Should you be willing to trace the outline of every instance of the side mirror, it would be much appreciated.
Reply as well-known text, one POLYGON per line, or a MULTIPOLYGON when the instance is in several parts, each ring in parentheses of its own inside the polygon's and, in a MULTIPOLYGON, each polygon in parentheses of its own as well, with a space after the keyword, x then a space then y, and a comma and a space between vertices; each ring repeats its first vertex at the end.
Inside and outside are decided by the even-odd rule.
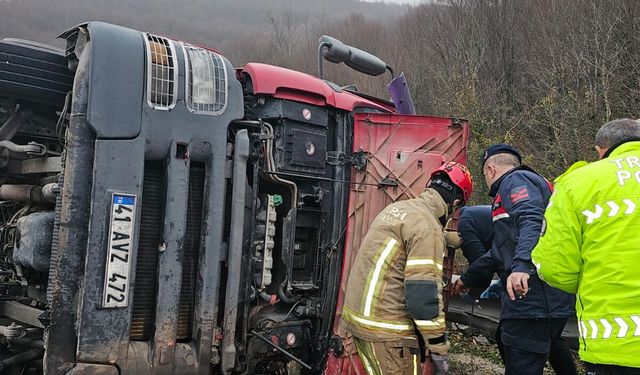
POLYGON ((329 36, 323 35, 319 40, 320 48, 319 46, 319 51, 325 59, 333 63, 337 64, 345 62, 349 59, 349 47, 344 44, 340 41, 334 38, 329 36))
POLYGON ((319 38, 318 59, 318 75, 321 79, 323 75, 322 62, 323 57, 329 61, 338 64, 343 62, 348 66, 355 70, 369 75, 376 76, 383 74, 388 69, 393 74, 391 68, 383 61, 379 58, 369 53, 354 47, 343 44, 341 41, 329 36, 324 35, 319 38))
POLYGON ((344 63, 353 69, 369 75, 376 76, 383 74, 387 69, 387 64, 379 58, 371 54, 354 47, 350 47, 350 52, 349 59, 344 63))

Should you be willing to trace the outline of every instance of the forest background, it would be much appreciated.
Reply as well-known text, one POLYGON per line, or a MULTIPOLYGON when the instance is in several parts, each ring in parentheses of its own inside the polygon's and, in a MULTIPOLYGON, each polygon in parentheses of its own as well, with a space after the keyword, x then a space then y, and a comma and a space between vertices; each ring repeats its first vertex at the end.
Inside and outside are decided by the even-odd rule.
MULTIPOLYGON (((206 45, 218 49, 238 67, 249 61, 270 63, 314 74, 316 70, 317 37, 327 34, 377 55, 408 78, 418 113, 465 118, 471 122, 472 134, 469 150, 469 164, 476 178, 479 194, 475 194, 474 203, 487 202, 479 161, 483 148, 494 142, 509 142, 521 150, 526 163, 550 179, 561 174, 574 160, 594 160, 593 141, 596 130, 608 120, 624 117, 637 118, 640 98, 640 2, 635 0, 457 0, 427 1, 416 6, 361 2, 354 0, 108 0, 0 0, 0 38, 17 37, 63 46, 56 36, 68 28, 87 20, 101 20, 206 45)), ((388 76, 368 77, 340 65, 326 68, 326 78, 341 85, 354 84, 363 92, 387 98, 386 85, 388 76)))

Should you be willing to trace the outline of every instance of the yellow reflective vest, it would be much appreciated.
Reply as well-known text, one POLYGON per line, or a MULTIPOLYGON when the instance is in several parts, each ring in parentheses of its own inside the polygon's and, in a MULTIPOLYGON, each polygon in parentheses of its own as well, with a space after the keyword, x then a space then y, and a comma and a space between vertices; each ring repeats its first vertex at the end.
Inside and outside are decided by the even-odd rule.
POLYGON ((446 215, 447 207, 440 195, 434 189, 426 189, 418 198, 393 203, 378 214, 368 231, 358 252, 348 280, 342 317, 347 329, 355 336, 368 341, 387 341, 416 336, 414 326, 423 336, 431 351, 444 355, 448 350, 448 341, 442 336, 446 330, 442 299, 442 275, 445 240, 443 229, 438 218, 446 215))
POLYGON ((580 355, 583 361, 599 364, 608 364, 631 367, 640 367, 640 142, 627 142, 615 148, 607 158, 587 165, 584 162, 559 178, 545 215, 546 224, 539 242, 532 253, 532 259, 541 278, 552 286, 577 295, 576 302, 577 317, 580 334, 580 355))

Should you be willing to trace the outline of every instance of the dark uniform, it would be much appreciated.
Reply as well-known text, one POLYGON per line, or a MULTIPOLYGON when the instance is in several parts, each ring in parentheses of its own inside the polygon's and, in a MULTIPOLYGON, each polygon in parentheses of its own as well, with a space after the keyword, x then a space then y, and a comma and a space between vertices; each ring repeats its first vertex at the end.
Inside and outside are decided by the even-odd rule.
MULTIPOLYGON (((461 208, 461 214, 459 219, 458 228, 462 242, 461 248, 465 257, 471 264, 490 250, 493 244, 492 206, 488 205, 482 205, 478 206, 469 206, 461 208)), ((549 361, 557 375, 577 375, 577 371, 572 354, 567 342, 562 337, 558 337, 556 340, 552 341, 549 356, 549 361)), ((501 268, 500 264, 491 259, 482 259, 488 261, 482 273, 474 279, 481 280, 480 285, 468 285, 466 286, 484 288, 491 280, 493 273, 500 272, 501 268)), ((499 325, 495 335, 500 354, 504 362, 504 348, 501 339, 501 328, 499 325)), ((471 271, 478 269, 477 265, 471 271)))
POLYGON ((464 256, 470 264, 482 256, 491 248, 493 241, 493 230, 491 218, 491 205, 479 205, 477 206, 470 206, 462 207, 458 223, 458 231, 463 240, 461 247, 464 256))
POLYGON ((509 171, 492 185, 490 194, 494 199, 491 211, 494 234, 494 239, 491 250, 474 262, 461 278, 466 286, 478 285, 497 269, 504 286, 511 272, 524 272, 530 275, 528 283, 530 289, 525 297, 513 301, 509 298, 502 298, 501 319, 501 340, 504 346, 504 357, 507 374, 541 374, 549 354, 551 343, 558 340, 569 316, 574 314, 574 296, 551 287, 538 278, 535 267, 531 261, 531 252, 538 241, 541 232, 544 212, 552 192, 550 183, 530 168, 521 166, 509 171))

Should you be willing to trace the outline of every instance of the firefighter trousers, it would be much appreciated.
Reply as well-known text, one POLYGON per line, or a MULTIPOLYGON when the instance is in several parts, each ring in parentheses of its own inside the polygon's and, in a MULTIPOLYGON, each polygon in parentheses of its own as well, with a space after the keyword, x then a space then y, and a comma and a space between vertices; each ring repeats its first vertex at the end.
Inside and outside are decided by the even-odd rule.
POLYGON ((418 341, 417 338, 409 338, 393 341, 367 341, 354 337, 355 346, 368 375, 418 375, 422 373, 418 341))

